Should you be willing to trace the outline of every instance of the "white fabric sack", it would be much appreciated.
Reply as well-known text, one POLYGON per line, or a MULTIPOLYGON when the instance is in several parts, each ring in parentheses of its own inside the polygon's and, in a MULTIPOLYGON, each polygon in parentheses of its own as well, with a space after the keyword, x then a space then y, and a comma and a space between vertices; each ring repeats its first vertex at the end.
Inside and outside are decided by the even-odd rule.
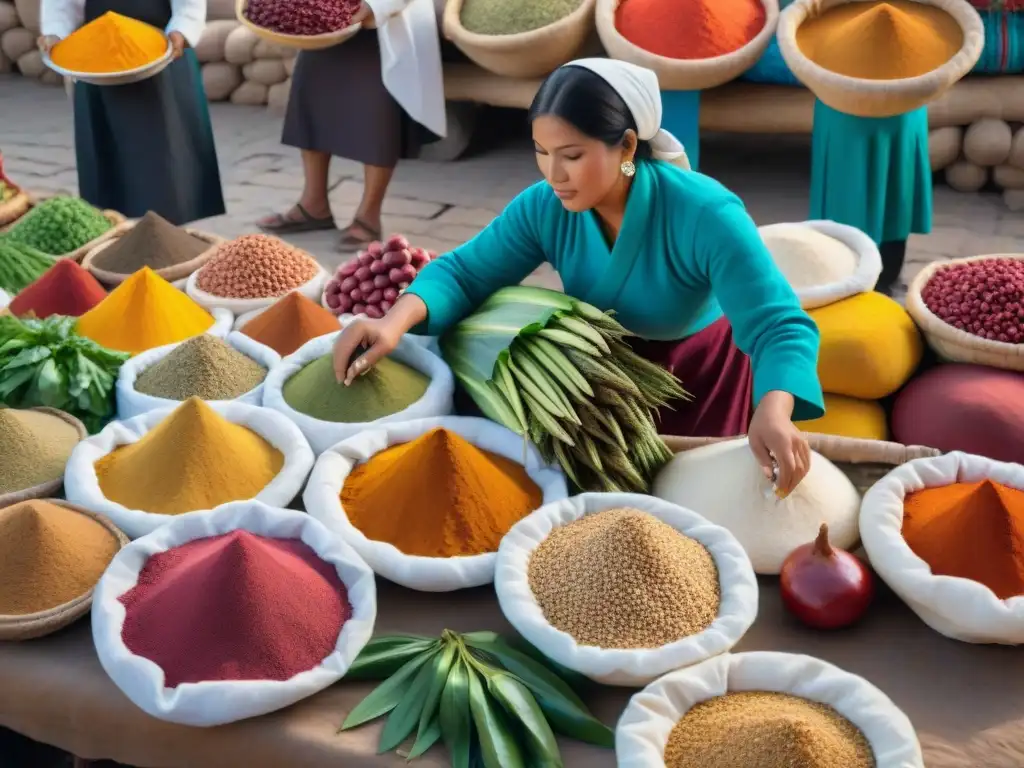
POLYGON ((758 228, 763 240, 777 262, 785 258, 774 250, 784 247, 787 233, 802 227, 833 239, 853 252, 856 261, 850 273, 830 282, 813 285, 793 285, 803 309, 812 309, 828 305, 860 293, 869 292, 875 288, 882 269, 881 256, 877 245, 862 231, 854 227, 829 220, 813 220, 800 223, 779 223, 758 228))
MULTIPOLYGON (((269 307, 282 296, 253 299, 230 298, 217 296, 201 290, 197 285, 198 278, 203 268, 189 275, 185 291, 191 298, 199 304, 209 309, 215 307, 226 308, 236 315, 240 315, 254 310, 269 307)), ((288 294, 294 290, 315 301, 319 302, 323 287, 328 277, 328 273, 320 266, 317 273, 311 280, 295 289, 289 289, 288 294)))
POLYGON ((204 332, 224 339, 231 331, 234 320, 234 314, 230 310, 223 308, 206 308, 214 319, 214 324, 204 332))
POLYGON ((865 495, 861 506, 860 521, 862 542, 874 570, 929 627, 952 639, 973 643, 1024 644, 1024 596, 1001 600, 987 587, 970 579, 932 574, 929 565, 912 551, 902 535, 904 498, 907 494, 932 487, 989 480, 1024 491, 1024 466, 960 452, 953 452, 938 457, 917 459, 897 467, 876 483, 865 495))
MULTIPOLYGON (((179 342, 149 350, 129 360, 121 367, 115 389, 118 420, 125 420, 158 408, 176 407, 181 402, 140 393, 135 390, 136 379, 146 370, 159 362, 183 342, 179 342)), ((224 341, 235 349, 268 369, 279 362, 281 358, 275 351, 259 343, 240 333, 231 332, 224 341)), ((263 382, 255 388, 235 399, 234 402, 242 402, 258 406, 262 405, 263 382)), ((226 401, 207 401, 211 402, 228 402, 226 401)))
POLYGON ((440 357, 403 337, 390 357, 427 375, 431 380, 422 398, 405 409, 372 422, 360 423, 329 422, 320 420, 294 410, 284 399, 283 388, 286 382, 307 364, 331 353, 339 332, 313 339, 285 358, 271 370, 265 382, 264 405, 283 414, 298 426, 306 437, 317 456, 340 442, 369 428, 405 421, 451 415, 454 408, 454 377, 449 367, 440 357))
MULTIPOLYGON (((201 514, 204 509, 173 516, 153 513, 143 510, 131 509, 104 497, 95 469, 95 463, 118 447, 136 442, 157 425, 178 406, 152 410, 125 421, 113 421, 100 432, 79 443, 73 451, 66 466, 64 484, 66 500, 107 517, 131 539, 143 536, 179 518, 201 514)), ((209 404, 212 409, 229 421, 246 427, 262 437, 283 454, 284 463, 278 475, 256 496, 256 500, 272 506, 287 507, 301 491, 316 457, 299 429, 280 413, 245 403, 229 401, 209 404)), ((153 472, 160 472, 162 467, 153 467, 153 472)))
POLYGON ((11 296, 2 289, 0 289, 0 310, 8 306, 11 300, 11 296))
POLYGON ((99 661, 111 679, 136 706, 155 718, 188 726, 215 726, 269 713, 316 694, 340 680, 372 635, 377 611, 376 591, 373 573, 351 548, 310 517, 297 511, 271 507, 256 501, 226 503, 212 512, 177 517, 173 522, 123 548, 113 560, 95 588, 92 610, 92 632, 99 661), (150 557, 195 540, 225 534, 239 529, 273 538, 299 539, 335 568, 346 590, 353 614, 341 629, 334 651, 317 666, 285 681, 206 681, 165 688, 163 672, 155 662, 132 653, 121 640, 126 611, 119 598, 137 585, 139 574, 150 557))
POLYGON ((831 706, 862 731, 874 752, 877 768, 924 768, 923 756, 914 727, 904 713, 881 691, 865 679, 811 656, 776 652, 748 652, 722 655, 666 675, 632 696, 617 725, 615 743, 618 768, 656 768, 664 765, 664 751, 673 727, 694 706, 704 701, 730 692, 759 691, 786 693, 831 706))
MULTIPOLYGON (((308 514, 323 522, 327 528, 347 542, 380 576, 410 589, 429 592, 444 592, 490 584, 494 579, 497 553, 447 558, 406 555, 390 543, 370 540, 350 522, 341 504, 340 495, 346 479, 354 467, 389 447, 409 442, 436 428, 444 428, 459 435, 477 447, 520 463, 542 491, 544 505, 568 497, 565 478, 560 469, 545 464, 533 444, 527 444, 525 463, 523 438, 502 426, 483 418, 450 416, 388 424, 368 428, 323 452, 317 460, 303 496, 304 506, 308 514)), ((405 514, 414 514, 415 510, 405 510, 405 514)))
MULTIPOLYGON (((438 342, 439 337, 406 333, 403 337, 411 341, 430 350, 436 354, 440 355, 440 350, 438 342)), ((357 316, 349 313, 338 316, 343 328, 348 326, 357 316)), ((366 315, 359 315, 358 317, 366 318, 366 315)))
POLYGON ((543 507, 515 525, 501 542, 495 574, 495 587, 499 605, 507 620, 522 636, 551 659, 598 682, 610 685, 637 686, 643 685, 672 670, 691 665, 730 650, 743 636, 756 619, 758 608, 758 584, 749 560, 741 545, 726 529, 712 524, 693 511, 646 495, 626 493, 585 493, 543 507), (528 566, 531 555, 553 530, 589 514, 622 507, 634 508, 648 513, 700 543, 710 552, 718 568, 721 594, 719 615, 706 630, 656 649, 609 649, 580 645, 567 633, 553 627, 547 620, 529 585, 528 566))

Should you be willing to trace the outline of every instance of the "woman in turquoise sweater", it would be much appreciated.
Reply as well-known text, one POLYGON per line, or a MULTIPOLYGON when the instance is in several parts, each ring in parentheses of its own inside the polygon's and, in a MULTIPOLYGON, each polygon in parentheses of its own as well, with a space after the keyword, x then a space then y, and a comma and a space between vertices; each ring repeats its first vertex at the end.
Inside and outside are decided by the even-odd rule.
POLYGON ((803 478, 809 466, 809 447, 792 420, 815 419, 823 414, 823 399, 817 376, 818 331, 774 263, 740 200, 713 179, 690 170, 681 144, 661 128, 661 104, 657 78, 650 70, 610 59, 582 59, 557 69, 543 84, 529 110, 537 160, 545 180, 526 189, 478 236, 428 265, 383 320, 360 319, 350 324, 335 346, 335 366, 339 379, 348 383, 394 349, 402 335, 417 326, 433 336, 445 332, 500 287, 518 283, 546 260, 558 270, 567 293, 609 311, 638 337, 632 345, 638 353, 673 370, 694 398, 662 413, 661 427, 669 435, 728 436, 749 433, 751 447, 767 474, 777 462, 779 491, 788 492, 803 478), (354 352, 362 346, 368 351, 353 361, 354 352))

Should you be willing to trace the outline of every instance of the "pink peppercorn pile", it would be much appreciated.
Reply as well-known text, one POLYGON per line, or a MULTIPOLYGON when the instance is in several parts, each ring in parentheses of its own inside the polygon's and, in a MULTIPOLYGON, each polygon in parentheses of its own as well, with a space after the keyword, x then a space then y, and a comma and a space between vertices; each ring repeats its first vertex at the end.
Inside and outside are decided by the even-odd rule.
POLYGON ((320 270, 316 261, 306 253, 276 238, 265 235, 245 235, 220 246, 215 254, 200 271, 196 280, 197 287, 204 292, 220 297, 246 299, 269 298, 281 296, 312 280, 320 270))
POLYGON ((353 16, 360 6, 359 0, 249 0, 245 13, 247 19, 258 26, 278 33, 302 36, 311 36, 335 32, 346 28, 351 25, 353 16))
POLYGON ((926 306, 937 316, 950 325, 973 335, 990 340, 1016 344, 1024 342, 1024 261, 1018 259, 994 258, 957 264, 938 270, 927 282, 922 291, 922 298, 926 306))

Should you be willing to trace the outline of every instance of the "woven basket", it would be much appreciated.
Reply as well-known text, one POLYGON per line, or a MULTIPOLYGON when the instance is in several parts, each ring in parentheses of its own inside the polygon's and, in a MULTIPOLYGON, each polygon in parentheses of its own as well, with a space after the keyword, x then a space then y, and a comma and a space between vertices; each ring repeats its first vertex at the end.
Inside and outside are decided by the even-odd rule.
POLYGON ((615 14, 621 0, 597 0, 595 21, 600 38, 609 57, 648 68, 656 72, 662 89, 692 91, 710 89, 734 80, 755 65, 771 42, 779 20, 779 0, 761 0, 766 14, 764 27, 749 43, 735 51, 721 56, 702 59, 675 59, 655 54, 638 47, 620 34, 615 23, 615 14))
POLYGON ((0 205, 0 228, 8 226, 14 223, 30 209, 32 204, 30 196, 23 192, 18 192, 15 196, 0 205))
MULTIPOLYGON (((185 262, 153 271, 169 282, 174 282, 186 278, 205 264, 213 256, 216 246, 226 241, 224 237, 189 228, 182 228, 186 233, 207 243, 209 247, 197 256, 185 262)), ((82 261, 82 266, 99 281, 109 287, 116 286, 132 276, 129 274, 115 273, 97 267, 93 262, 97 256, 136 226, 138 220, 124 222, 115 228, 109 238, 89 250, 82 261)))
MULTIPOLYGON (((842 437, 813 433, 806 433, 810 448, 831 461, 844 472, 862 495, 894 467, 915 459, 939 456, 942 451, 922 446, 907 446, 892 442, 842 437)), ((673 452, 680 452, 735 438, 699 438, 664 436, 664 441, 673 452)))
POLYGON ((584 46, 593 29, 595 0, 583 0, 577 9, 565 17, 549 25, 531 31, 506 35, 486 35, 470 32, 463 27, 461 21, 462 0, 447 0, 443 15, 443 31, 445 36, 472 61, 484 69, 503 77, 518 78, 543 77, 575 58, 584 46))
MULTIPOLYGON (((59 492, 63 484, 63 474, 61 477, 33 487, 0 495, 0 508, 26 500, 51 496, 59 492)), ((74 427, 78 432, 80 441, 88 437, 88 431, 82 422, 75 417, 61 410, 47 407, 36 407, 34 408, 26 409, 48 414, 59 418, 74 427)))
POLYGON ((931 263, 918 273, 908 290, 905 301, 906 309, 925 337, 930 347, 943 359, 954 362, 979 364, 1007 370, 1024 371, 1024 345, 988 340, 955 328, 942 320, 929 309, 922 298, 922 291, 931 278, 941 269, 959 264, 995 259, 1013 259, 1024 260, 1024 254, 990 254, 931 263))
MULTIPOLYGON (((91 249, 113 236, 116 227, 126 221, 126 217, 116 211, 110 210, 103 210, 103 215, 112 225, 111 229, 79 248, 69 253, 56 257, 62 259, 72 259, 79 263, 91 249)), ((38 204, 53 195, 47 195, 36 197, 30 197, 28 209, 17 219, 21 218, 38 204)), ((0 229, 0 233, 7 232, 18 222, 16 220, 0 229)))
MULTIPOLYGON (((0 641, 18 641, 34 639, 53 633, 71 624, 90 611, 94 588, 90 588, 86 593, 68 602, 49 610, 33 614, 13 616, 0 614, 0 641)), ((47 498, 47 502, 61 506, 96 520, 118 541, 118 551, 128 544, 128 538, 106 518, 63 500, 47 498)))
POLYGON ((272 44, 299 50, 319 50, 335 46, 344 42, 358 33, 362 28, 361 24, 357 23, 336 32, 309 36, 293 35, 278 33, 259 26, 250 21, 245 14, 249 0, 236 0, 235 13, 238 22, 263 40, 272 44))
POLYGON ((823 68, 806 57, 797 45, 796 32, 805 20, 817 17, 832 8, 851 2, 862 2, 871 0, 796 0, 780 17, 777 34, 779 48, 786 63, 795 76, 823 103, 839 112, 862 117, 884 117, 907 113, 938 99, 945 91, 970 72, 981 56, 986 38, 981 17, 965 0, 915 0, 920 3, 942 9, 957 21, 961 27, 964 39, 960 51, 941 67, 918 77, 879 81, 848 77, 823 68))

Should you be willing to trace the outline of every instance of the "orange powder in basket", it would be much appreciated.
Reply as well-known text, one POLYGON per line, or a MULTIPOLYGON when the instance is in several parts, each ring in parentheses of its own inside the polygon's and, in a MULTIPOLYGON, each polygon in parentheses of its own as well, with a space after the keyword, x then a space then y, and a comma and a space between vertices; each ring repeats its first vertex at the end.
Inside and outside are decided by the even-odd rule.
POLYGON ((692 60, 712 58, 732 53, 751 42, 764 27, 767 18, 761 0, 623 0, 616 10, 615 24, 620 34, 635 45, 649 52, 670 58, 692 60))
POLYGON ((1024 594, 1024 491, 987 480, 974 483, 958 483, 925 489, 908 494, 905 500, 902 533, 911 550, 929 565, 933 574, 960 577, 978 582, 988 587, 1002 600, 1024 594))
POLYGON ((963 43, 963 32, 958 22, 942 9, 911 0, 889 0, 885 2, 852 2, 834 7, 815 18, 808 19, 796 30, 797 45, 807 58, 825 69, 849 77, 872 80, 891 80, 921 76, 939 68, 958 53, 963 43))
POLYGON ((96 74, 125 72, 145 66, 157 60, 167 52, 168 42, 161 30, 143 22, 112 12, 107 12, 77 30, 56 45, 51 52, 52 61, 58 66, 71 71, 96 74))

